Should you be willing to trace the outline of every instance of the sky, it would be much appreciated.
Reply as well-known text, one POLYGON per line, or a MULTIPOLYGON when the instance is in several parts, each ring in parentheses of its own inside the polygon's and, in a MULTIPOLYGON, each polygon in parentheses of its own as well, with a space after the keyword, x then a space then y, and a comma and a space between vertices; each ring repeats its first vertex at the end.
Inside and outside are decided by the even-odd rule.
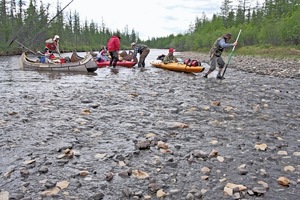
MULTIPOLYGON (((127 26, 130 34, 132 30, 139 34, 139 38, 143 40, 151 39, 153 37, 165 37, 171 34, 176 35, 180 33, 185 34, 189 29, 189 27, 195 23, 196 17, 201 18, 204 12, 208 19, 211 19, 213 15, 219 13, 223 0, 105 0, 73 0, 71 4, 64 10, 64 13, 73 12, 71 13, 78 12, 81 20, 90 22, 92 21, 96 23, 100 26, 103 22, 109 30, 114 31, 118 30, 123 32, 127 26)), ((50 10, 53 10, 53 14, 55 13, 57 2, 53 0, 44 0, 43 3, 51 3, 50 10)), ((58 0, 61 4, 61 8, 65 7, 72 0, 58 0)), ((261 3, 264 0, 249 0, 252 6, 255 6, 257 1, 261 3)), ((238 2, 237 0, 233 0, 233 2, 238 2)))

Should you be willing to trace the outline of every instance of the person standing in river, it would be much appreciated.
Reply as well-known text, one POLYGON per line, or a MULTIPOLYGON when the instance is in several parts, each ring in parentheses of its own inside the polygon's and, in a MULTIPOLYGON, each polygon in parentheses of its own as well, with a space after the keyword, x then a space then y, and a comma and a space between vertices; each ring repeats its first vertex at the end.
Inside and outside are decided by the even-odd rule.
POLYGON ((55 52, 59 54, 59 57, 61 57, 60 51, 59 48, 59 43, 60 37, 57 35, 55 35, 52 40, 52 38, 46 40, 45 43, 45 47, 42 53, 43 54, 47 57, 51 59, 55 58, 55 55, 54 57, 53 52, 55 52))
POLYGON ((121 37, 118 35, 113 35, 109 40, 107 44, 107 48, 111 58, 110 59, 110 66, 114 66, 112 67, 115 68, 117 64, 118 58, 118 53, 120 49, 120 41, 121 37))
POLYGON ((218 65, 219 68, 218 73, 216 78, 219 79, 224 79, 224 77, 222 77, 221 73, 225 65, 225 63, 222 57, 221 56, 224 49, 233 47, 237 45, 237 41, 236 41, 233 43, 229 43, 230 39, 231 41, 232 35, 229 33, 227 33, 223 36, 218 38, 214 43, 209 53, 210 57, 210 67, 206 74, 202 77, 207 78, 209 74, 215 70, 218 65))
POLYGON ((130 44, 133 49, 134 50, 133 55, 132 61, 134 61, 137 56, 138 52, 140 55, 140 57, 138 62, 138 66, 139 68, 142 67, 144 68, 145 66, 145 60, 148 55, 150 51, 150 48, 147 46, 143 44, 137 44, 134 42, 130 44))

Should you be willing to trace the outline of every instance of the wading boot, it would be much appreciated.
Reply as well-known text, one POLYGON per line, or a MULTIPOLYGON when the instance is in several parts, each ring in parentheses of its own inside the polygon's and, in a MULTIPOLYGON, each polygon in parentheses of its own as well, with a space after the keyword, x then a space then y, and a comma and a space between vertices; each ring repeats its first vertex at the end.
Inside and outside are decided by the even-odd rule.
POLYGON ((226 79, 222 76, 220 75, 222 74, 218 74, 216 78, 218 79, 222 79, 220 80, 226 79))

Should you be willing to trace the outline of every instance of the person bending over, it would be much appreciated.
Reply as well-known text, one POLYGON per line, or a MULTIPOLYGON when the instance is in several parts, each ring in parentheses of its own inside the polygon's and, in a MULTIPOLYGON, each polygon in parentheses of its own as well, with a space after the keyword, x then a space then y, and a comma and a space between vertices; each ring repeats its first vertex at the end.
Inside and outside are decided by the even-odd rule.
POLYGON ((133 57, 132 61, 134 61, 137 56, 138 52, 140 55, 138 62, 138 67, 145 67, 145 60, 148 55, 150 51, 150 50, 147 45, 141 44, 136 44, 134 41, 132 44, 131 42, 131 47, 132 47, 134 51, 133 53, 133 57))

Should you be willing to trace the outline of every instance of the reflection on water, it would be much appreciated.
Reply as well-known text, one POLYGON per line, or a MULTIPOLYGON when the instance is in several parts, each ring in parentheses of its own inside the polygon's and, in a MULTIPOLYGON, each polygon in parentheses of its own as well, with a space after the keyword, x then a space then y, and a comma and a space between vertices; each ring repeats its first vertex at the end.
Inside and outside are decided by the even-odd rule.
POLYGON ((117 68, 111 68, 111 74, 118 74, 119 73, 119 69, 117 68))
POLYGON ((141 72, 147 71, 147 69, 143 67, 139 69, 141 72))
POLYGON ((38 74, 44 77, 48 77, 51 80, 55 79, 59 79, 63 77, 72 76, 76 76, 80 75, 87 76, 97 76, 97 73, 95 72, 67 72, 51 71, 37 71, 38 74))

